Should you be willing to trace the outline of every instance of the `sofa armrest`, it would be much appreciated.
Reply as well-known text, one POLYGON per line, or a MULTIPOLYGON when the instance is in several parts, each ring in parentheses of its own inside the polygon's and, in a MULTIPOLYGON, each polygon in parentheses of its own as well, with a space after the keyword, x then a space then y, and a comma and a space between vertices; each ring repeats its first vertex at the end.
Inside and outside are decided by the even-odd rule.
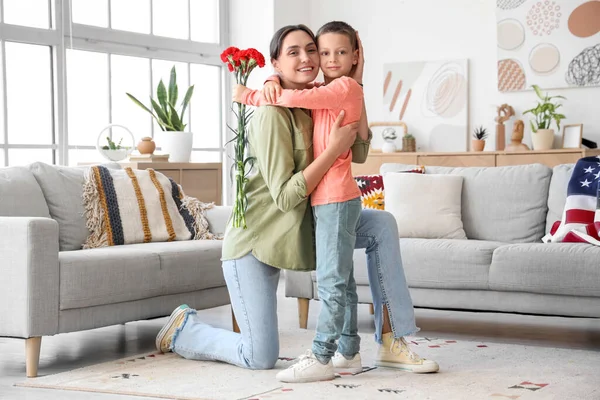
POLYGON ((300 298, 315 299, 313 279, 312 279, 311 272, 297 271, 285 270, 285 296, 288 297, 300 298))
POLYGON ((215 206, 207 210, 206 215, 209 225, 210 232, 217 235, 224 234, 230 216, 232 212, 233 207, 229 206, 215 206))
POLYGON ((28 217, 0 217, 0 274, 3 284, 0 293, 0 336, 10 336, 27 338, 35 336, 52 335, 58 333, 59 303, 59 258, 58 222, 50 218, 28 217))

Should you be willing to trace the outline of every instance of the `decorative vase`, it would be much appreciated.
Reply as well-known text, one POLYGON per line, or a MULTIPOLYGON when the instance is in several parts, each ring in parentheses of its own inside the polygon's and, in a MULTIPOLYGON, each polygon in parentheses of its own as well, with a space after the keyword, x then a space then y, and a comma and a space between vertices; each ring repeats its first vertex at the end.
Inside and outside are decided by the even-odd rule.
POLYGON ((137 144, 137 148, 140 154, 153 154, 156 148, 156 144, 151 137, 143 137, 139 143, 137 144))
POLYGON ((537 132, 532 132, 531 137, 532 135, 532 142, 534 150, 548 150, 553 148, 554 138, 554 129, 538 129, 537 132))
POLYGON ((472 140, 472 147, 471 145, 472 151, 483 151, 485 146, 485 140, 473 139, 472 140))
POLYGON ((385 153, 392 153, 397 151, 395 143, 390 141, 386 141, 382 146, 382 152, 385 153))
POLYGON ((502 124, 498 124, 496 127, 496 151, 500 151, 505 149, 506 142, 505 133, 505 126, 502 124))
POLYGON ((416 139, 413 137, 403 137, 402 140, 402 151, 405 152, 416 152, 416 139))
POLYGON ((169 162, 190 162, 193 140, 193 136, 192 132, 159 131, 156 136, 157 145, 161 147, 162 152, 169 155, 169 162))

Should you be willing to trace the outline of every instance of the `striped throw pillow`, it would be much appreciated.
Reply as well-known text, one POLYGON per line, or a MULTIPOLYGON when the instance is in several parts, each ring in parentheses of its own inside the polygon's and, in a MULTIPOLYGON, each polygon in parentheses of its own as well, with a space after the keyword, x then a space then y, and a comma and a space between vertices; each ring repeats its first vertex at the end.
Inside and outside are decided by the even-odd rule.
POLYGON ((83 199, 86 216, 86 224, 90 234, 83 246, 84 249, 127 244, 198 239, 216 239, 209 231, 204 211, 213 207, 214 203, 206 204, 194 198, 185 195, 181 187, 171 179, 153 169, 135 170, 128 167, 121 170, 108 169, 102 166, 92 166, 86 174, 83 189, 83 199))

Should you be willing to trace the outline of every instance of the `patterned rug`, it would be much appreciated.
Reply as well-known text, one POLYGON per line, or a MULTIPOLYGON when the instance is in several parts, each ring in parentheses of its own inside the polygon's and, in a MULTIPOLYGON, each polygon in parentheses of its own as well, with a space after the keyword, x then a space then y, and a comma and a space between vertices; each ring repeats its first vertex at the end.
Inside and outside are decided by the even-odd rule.
MULTIPOLYGON (((107 393, 173 399, 271 399, 275 400, 310 399, 499 399, 539 400, 554 399, 600 399, 600 388, 597 375, 600 370, 600 353, 593 351, 563 349, 495 343, 485 343, 426 337, 411 337, 412 348, 421 355, 436 360, 441 366, 438 374, 414 374, 383 368, 372 368, 376 347, 371 335, 363 335, 361 352, 364 368, 360 374, 338 376, 334 381, 304 384, 282 384, 275 379, 276 370, 258 371, 246 370, 223 363, 190 361, 173 354, 150 353, 20 382, 15 386, 107 393)), ((276 366, 277 370, 288 367, 311 343, 313 332, 300 329, 281 331, 281 357, 276 366)))

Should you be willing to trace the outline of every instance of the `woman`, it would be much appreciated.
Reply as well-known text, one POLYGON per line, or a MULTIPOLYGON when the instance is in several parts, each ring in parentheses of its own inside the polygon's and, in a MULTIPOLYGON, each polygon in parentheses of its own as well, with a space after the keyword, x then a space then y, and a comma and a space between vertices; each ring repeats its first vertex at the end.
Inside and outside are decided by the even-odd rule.
MULTIPOLYGON (((315 269, 313 218, 308 197, 337 158, 349 148, 354 140, 358 124, 339 127, 343 114, 339 116, 329 138, 328 148, 316 159, 312 161, 312 119, 303 109, 265 106, 257 109, 250 124, 249 137, 250 150, 256 158, 257 171, 247 184, 249 204, 246 212, 247 230, 228 226, 223 247, 223 268, 233 308, 241 333, 215 328, 201 322, 194 311, 183 305, 175 310, 157 337, 157 347, 162 351, 172 351, 188 359, 217 360, 252 369, 270 369, 275 365, 279 351, 276 298, 280 269, 310 271, 315 269)), ((377 359, 378 365, 419 372, 434 372, 439 368, 435 362, 421 358, 411 351, 403 337, 416 332, 413 308, 402 268, 396 222, 390 213, 363 209, 356 232, 356 248, 366 248, 370 284, 375 308, 376 340, 381 344, 377 359)), ((318 75, 319 57, 313 32, 303 25, 284 27, 274 34, 270 48, 271 61, 281 76, 281 87, 288 89, 305 89, 318 75)), ((314 373, 316 358, 306 355, 301 361, 307 367, 298 373, 298 381, 314 373)), ((366 158, 367 142, 358 140, 353 148, 354 158, 366 158)), ((334 356, 333 365, 337 368, 347 368, 348 359, 334 356)))

